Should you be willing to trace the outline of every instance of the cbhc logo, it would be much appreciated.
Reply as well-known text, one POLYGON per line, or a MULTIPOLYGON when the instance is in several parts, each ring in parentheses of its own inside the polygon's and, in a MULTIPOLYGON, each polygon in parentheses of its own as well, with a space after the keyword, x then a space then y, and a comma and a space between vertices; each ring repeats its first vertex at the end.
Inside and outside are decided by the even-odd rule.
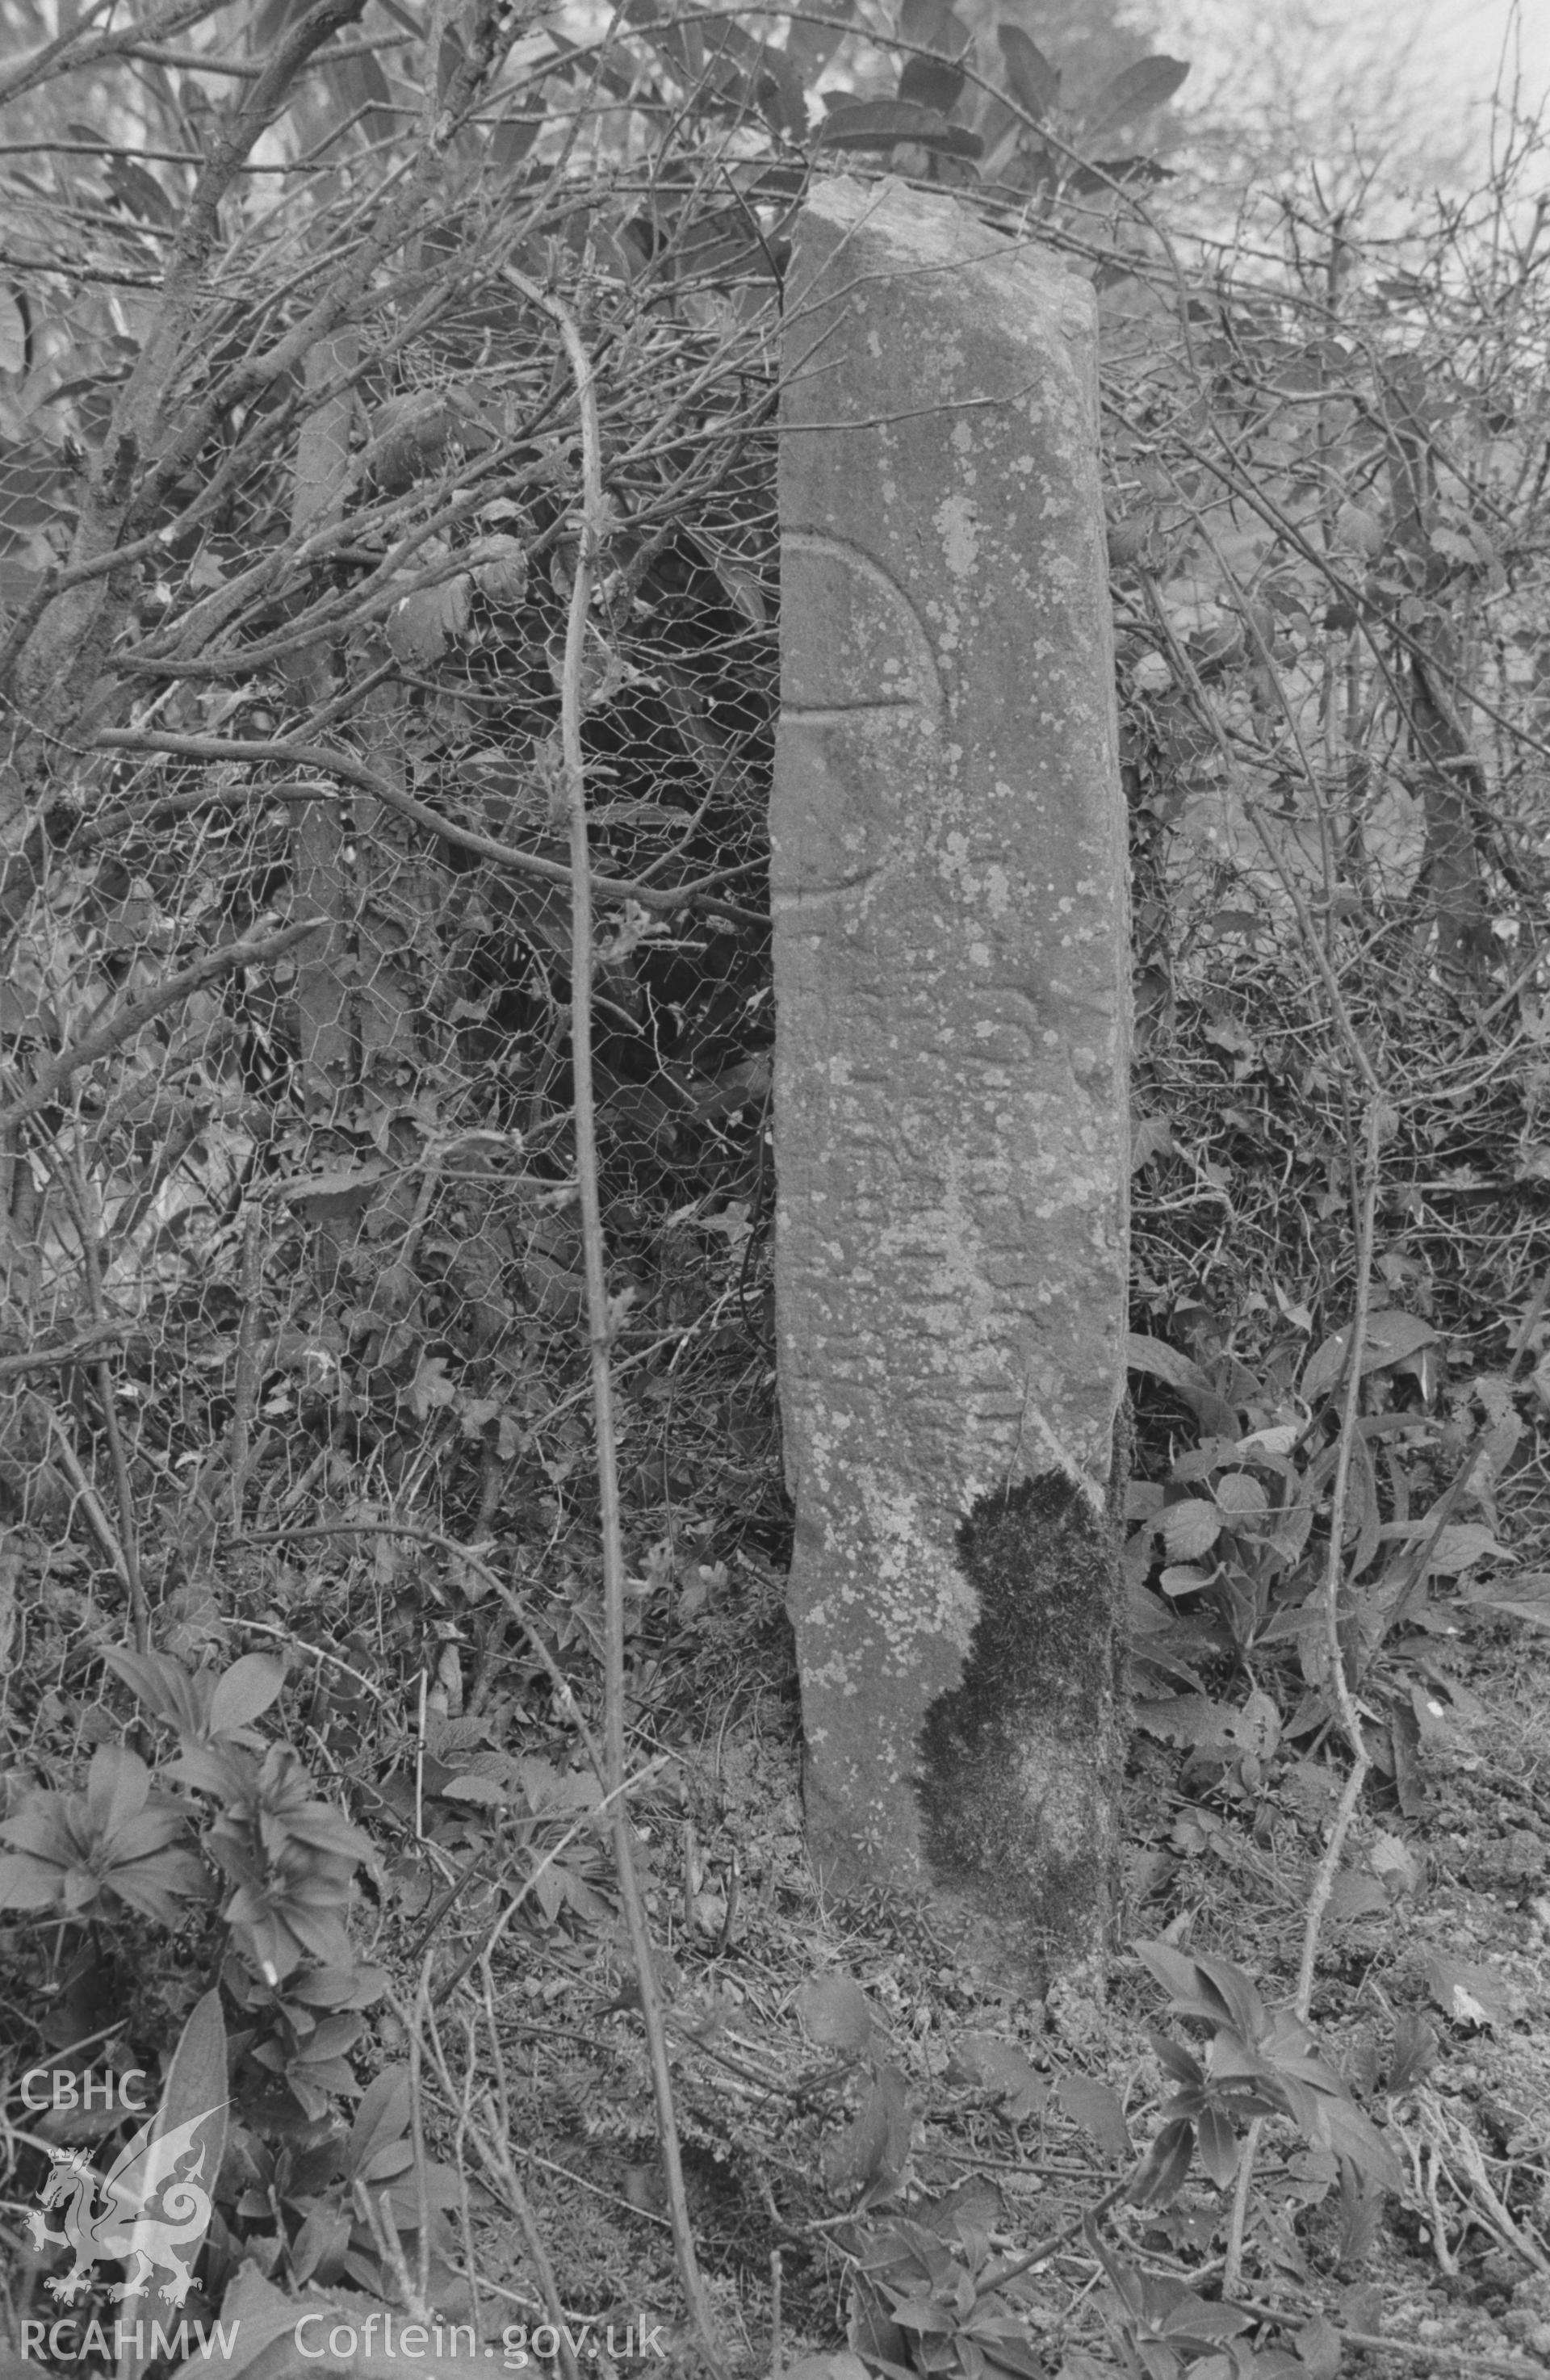
POLYGON ((150 2103, 141 2094, 146 2081, 145 2070, 134 2067, 122 2072, 82 2073, 64 2068, 37 2068, 28 2070, 20 2079, 19 2093, 23 2105, 31 2112, 72 2110, 113 2109, 115 2104, 128 2113, 145 2115, 150 2103))

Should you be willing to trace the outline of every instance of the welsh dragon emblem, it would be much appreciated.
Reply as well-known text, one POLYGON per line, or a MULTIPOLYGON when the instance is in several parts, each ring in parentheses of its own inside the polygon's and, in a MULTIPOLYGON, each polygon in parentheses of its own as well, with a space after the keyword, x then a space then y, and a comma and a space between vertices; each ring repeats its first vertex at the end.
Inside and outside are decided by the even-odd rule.
POLYGON ((134 2134, 105 2175, 99 2175, 79 2148, 54 2151, 52 2169, 42 2191, 42 2207, 29 2216, 34 2247, 64 2246, 75 2258, 68 2272, 45 2283, 54 2298, 67 2304, 82 2292, 97 2262, 123 2261, 127 2268, 126 2279, 106 2291, 113 2301, 149 2293, 158 2274, 163 2276, 159 2295, 171 2307, 182 2306, 191 2285, 191 2265, 211 2220, 212 2199, 203 2180, 207 2151, 221 2139, 220 2107, 158 2132, 155 2116, 134 2134), (63 2209, 58 2228, 49 2227, 45 2216, 54 2206, 63 2209), (177 2168, 192 2155, 193 2161, 183 2173, 177 2168))

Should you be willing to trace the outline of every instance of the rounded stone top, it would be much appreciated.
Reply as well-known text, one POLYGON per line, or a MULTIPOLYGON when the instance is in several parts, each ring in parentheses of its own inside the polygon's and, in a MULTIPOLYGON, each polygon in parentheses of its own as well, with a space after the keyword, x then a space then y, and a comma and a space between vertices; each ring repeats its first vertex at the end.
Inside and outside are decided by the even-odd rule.
POLYGON ((1071 330, 1090 333, 1096 318, 1096 300, 1091 285, 1033 237, 1005 231, 975 212, 970 193, 925 192, 892 175, 865 181, 844 173, 817 177, 810 186, 802 212, 806 225, 828 226, 842 237, 865 230, 869 247, 880 239, 903 269, 978 266, 1005 271, 1007 298, 1060 312, 1072 310, 1071 330))

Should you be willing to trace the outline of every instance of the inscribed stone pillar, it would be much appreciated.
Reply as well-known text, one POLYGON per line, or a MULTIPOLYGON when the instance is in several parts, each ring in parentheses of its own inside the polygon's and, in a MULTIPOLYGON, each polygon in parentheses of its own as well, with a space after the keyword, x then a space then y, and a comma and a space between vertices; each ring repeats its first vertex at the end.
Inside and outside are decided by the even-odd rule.
POLYGON ((1097 451, 1096 306, 1091 289, 1035 247, 978 223, 959 200, 840 177, 818 183, 801 218, 787 286, 780 471, 782 680, 772 813, 777 1050, 777 1318, 782 1415, 797 1532, 789 1591, 803 1693, 808 1835, 818 1870, 835 1888, 921 1890, 990 1965, 1045 1973, 1102 1962, 1120 1746, 1110 1469, 1123 1381, 1129 1150, 1127 876, 1097 451))

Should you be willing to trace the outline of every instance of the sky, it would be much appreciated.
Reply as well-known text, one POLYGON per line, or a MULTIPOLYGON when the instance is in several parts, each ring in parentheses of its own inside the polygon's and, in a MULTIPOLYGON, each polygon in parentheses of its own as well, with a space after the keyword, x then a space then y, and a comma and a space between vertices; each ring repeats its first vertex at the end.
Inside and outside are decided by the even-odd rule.
POLYGON ((1187 112, 1191 94, 1237 88, 1246 78, 1271 78, 1283 91, 1297 89, 1312 115, 1369 111, 1380 88, 1405 95, 1396 118, 1423 151, 1486 143, 1491 95, 1509 27, 1516 23, 1523 99, 1532 109, 1550 95, 1550 0, 1137 0, 1143 13, 1160 18, 1169 50, 1192 60, 1194 70, 1179 104, 1187 112))
POLYGON ((1515 13, 1506 0, 1440 0, 1430 36, 1447 70, 1477 94, 1490 91, 1510 18, 1516 14, 1525 87, 1530 99, 1542 98, 1550 87, 1550 6, 1545 0, 1526 0, 1515 13))

